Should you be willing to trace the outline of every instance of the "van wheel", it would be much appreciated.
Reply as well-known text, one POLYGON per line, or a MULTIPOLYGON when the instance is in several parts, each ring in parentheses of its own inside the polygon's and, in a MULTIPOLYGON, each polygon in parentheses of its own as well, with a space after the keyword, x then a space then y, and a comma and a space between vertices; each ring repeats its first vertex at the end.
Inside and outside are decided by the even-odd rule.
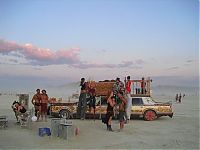
POLYGON ((70 112, 67 110, 61 110, 59 114, 60 117, 63 118, 69 119, 70 117, 70 112))
POLYGON ((144 114, 144 120, 148 121, 152 121, 156 119, 157 117, 156 113, 154 112, 156 111, 151 110, 147 110, 144 114))

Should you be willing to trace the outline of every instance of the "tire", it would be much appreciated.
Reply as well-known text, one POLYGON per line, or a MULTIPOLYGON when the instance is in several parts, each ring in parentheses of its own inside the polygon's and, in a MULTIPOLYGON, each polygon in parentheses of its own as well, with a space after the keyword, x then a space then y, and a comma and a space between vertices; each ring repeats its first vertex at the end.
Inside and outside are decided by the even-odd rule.
POLYGON ((66 119, 69 119, 70 117, 70 112, 67 110, 61 110, 59 114, 60 118, 64 118, 66 115, 66 119))
POLYGON ((147 110, 146 112, 145 110, 144 116, 144 120, 148 121, 152 121, 156 119, 157 117, 157 115, 155 111, 151 110, 147 110))

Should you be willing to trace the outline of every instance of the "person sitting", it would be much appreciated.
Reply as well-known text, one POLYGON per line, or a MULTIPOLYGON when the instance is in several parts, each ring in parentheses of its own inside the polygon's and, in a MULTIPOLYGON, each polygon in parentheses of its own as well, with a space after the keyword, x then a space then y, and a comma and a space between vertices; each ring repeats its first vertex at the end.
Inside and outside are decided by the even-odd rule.
POLYGON ((19 119, 17 113, 17 109, 15 105, 15 104, 19 102, 15 101, 14 101, 11 107, 12 107, 13 112, 15 113, 15 118, 16 116, 17 123, 19 123, 19 119))
POLYGON ((25 107, 20 104, 19 102, 15 101, 14 101, 12 106, 13 110, 15 113, 16 118, 18 123, 20 122, 21 124, 26 121, 26 119, 28 115, 27 115, 25 107))

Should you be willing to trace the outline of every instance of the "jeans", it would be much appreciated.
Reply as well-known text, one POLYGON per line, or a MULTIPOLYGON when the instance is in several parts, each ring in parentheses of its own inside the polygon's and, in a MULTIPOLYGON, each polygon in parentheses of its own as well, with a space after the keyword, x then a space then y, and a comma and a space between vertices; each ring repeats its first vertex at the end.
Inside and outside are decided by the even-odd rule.
POLYGON ((81 118, 85 119, 86 104, 86 93, 81 93, 79 97, 79 102, 78 104, 77 115, 80 119, 81 118))

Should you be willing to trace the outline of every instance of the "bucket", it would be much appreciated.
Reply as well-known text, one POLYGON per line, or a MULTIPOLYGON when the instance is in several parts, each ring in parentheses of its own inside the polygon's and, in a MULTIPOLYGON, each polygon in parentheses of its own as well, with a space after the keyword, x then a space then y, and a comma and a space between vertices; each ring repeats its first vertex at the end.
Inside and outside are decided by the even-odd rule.
POLYGON ((51 134, 50 128, 45 127, 43 128, 39 128, 39 136, 43 137, 45 135, 50 136, 51 134))
POLYGON ((52 136, 59 137, 59 127, 61 120, 62 119, 54 118, 52 119, 51 120, 51 126, 52 136))

